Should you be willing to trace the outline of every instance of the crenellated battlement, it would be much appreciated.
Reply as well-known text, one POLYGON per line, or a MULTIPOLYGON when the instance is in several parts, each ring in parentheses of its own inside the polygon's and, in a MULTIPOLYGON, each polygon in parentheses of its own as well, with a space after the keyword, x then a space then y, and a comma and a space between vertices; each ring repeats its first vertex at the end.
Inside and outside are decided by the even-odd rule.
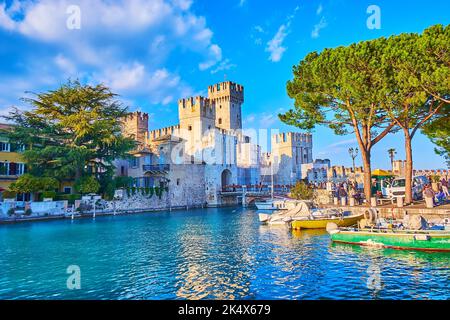
POLYGON ((133 137, 137 142, 144 143, 148 130, 148 126, 149 116, 147 113, 137 111, 129 114, 122 119, 122 128, 123 132, 126 136, 133 137))
POLYGON ((290 132, 286 132, 288 133, 284 133, 276 134, 272 135, 272 145, 277 145, 290 144, 294 146, 297 145, 312 145, 312 134, 308 133, 290 132))
POLYGON ((231 102, 241 104, 244 102, 244 87, 236 83, 229 81, 225 81, 227 82, 223 82, 208 86, 208 98, 215 101, 216 103, 223 102, 231 102))
POLYGON ((127 115, 124 119, 124 121, 136 121, 145 123, 148 122, 149 118, 149 117, 148 113, 143 112, 139 111, 135 111, 127 115))
POLYGON ((173 125, 175 126, 170 126, 162 128, 149 131, 146 138, 147 142, 149 143, 163 136, 170 135, 174 135, 172 134, 179 135, 180 125, 173 125))
POLYGON ((202 117, 215 119, 215 103, 206 97, 198 96, 195 97, 186 98, 178 100, 179 111, 179 115, 180 121, 185 118, 202 117))

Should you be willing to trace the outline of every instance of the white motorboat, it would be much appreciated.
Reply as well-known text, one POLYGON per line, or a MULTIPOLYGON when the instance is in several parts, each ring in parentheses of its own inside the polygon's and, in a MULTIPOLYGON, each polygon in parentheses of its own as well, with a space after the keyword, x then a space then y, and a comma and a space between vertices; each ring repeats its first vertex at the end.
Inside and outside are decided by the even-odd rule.
POLYGON ((336 209, 322 209, 314 208, 313 201, 297 200, 290 199, 285 202, 287 209, 274 212, 273 214, 259 213, 259 218, 260 222, 264 224, 275 225, 285 225, 290 227, 293 221, 312 220, 324 218, 330 218, 335 217, 344 216, 344 212, 340 210, 336 209))
POLYGON ((286 210, 288 209, 292 206, 290 205, 293 200, 288 198, 273 198, 265 200, 257 201, 256 200, 255 204, 258 210, 286 210))

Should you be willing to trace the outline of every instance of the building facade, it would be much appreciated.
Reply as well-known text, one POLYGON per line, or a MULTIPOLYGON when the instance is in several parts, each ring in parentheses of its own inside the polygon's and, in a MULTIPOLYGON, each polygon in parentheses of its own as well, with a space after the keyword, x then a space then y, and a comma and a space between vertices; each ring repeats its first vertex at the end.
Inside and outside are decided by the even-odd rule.
MULTIPOLYGON (((24 146, 14 144, 10 143, 8 138, 6 132, 12 128, 9 124, 0 124, 0 193, 8 189, 11 183, 15 182, 19 176, 23 175, 26 171, 26 167, 21 157, 21 152, 24 151, 24 146)), ((27 195, 19 195, 19 200, 25 200, 21 198, 27 195)))
POLYGON ((274 183, 278 185, 292 185, 302 178, 302 166, 313 163, 312 144, 312 135, 303 133, 293 132, 286 132, 288 133, 275 134, 271 136, 271 152, 264 153, 262 157, 263 167, 263 181, 269 181, 272 171, 274 176, 274 183))
POLYGON ((178 103, 179 124, 172 126, 150 130, 148 128, 148 114, 136 112, 124 119, 123 130, 126 135, 134 137, 138 143, 138 147, 133 153, 131 159, 116 161, 117 175, 127 175, 133 178, 135 187, 168 187, 169 196, 172 206, 206 205, 213 206, 225 204, 228 200, 221 193, 238 185, 260 183, 260 147, 252 142, 249 137, 242 134, 242 105, 244 101, 244 89, 241 85, 229 81, 208 86, 208 97, 199 96, 180 99, 178 103))

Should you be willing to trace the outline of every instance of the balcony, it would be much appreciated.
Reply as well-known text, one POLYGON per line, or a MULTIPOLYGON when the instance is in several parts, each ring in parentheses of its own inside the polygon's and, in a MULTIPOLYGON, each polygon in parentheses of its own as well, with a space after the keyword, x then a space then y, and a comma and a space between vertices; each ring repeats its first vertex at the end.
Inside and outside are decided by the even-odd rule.
POLYGON ((160 164, 158 165, 143 165, 143 171, 147 173, 154 174, 167 174, 170 170, 170 165, 168 164, 160 164))

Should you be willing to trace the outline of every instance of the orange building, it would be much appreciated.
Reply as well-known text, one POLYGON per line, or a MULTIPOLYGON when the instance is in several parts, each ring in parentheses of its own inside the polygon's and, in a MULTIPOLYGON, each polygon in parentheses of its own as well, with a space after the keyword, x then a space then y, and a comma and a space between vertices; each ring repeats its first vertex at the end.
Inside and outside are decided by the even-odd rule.
POLYGON ((9 188, 10 184, 17 180, 20 175, 24 174, 26 169, 20 153, 24 150, 24 146, 20 145, 11 144, 8 139, 4 131, 11 129, 11 125, 5 124, 0 124, 0 192, 2 193, 9 188))

